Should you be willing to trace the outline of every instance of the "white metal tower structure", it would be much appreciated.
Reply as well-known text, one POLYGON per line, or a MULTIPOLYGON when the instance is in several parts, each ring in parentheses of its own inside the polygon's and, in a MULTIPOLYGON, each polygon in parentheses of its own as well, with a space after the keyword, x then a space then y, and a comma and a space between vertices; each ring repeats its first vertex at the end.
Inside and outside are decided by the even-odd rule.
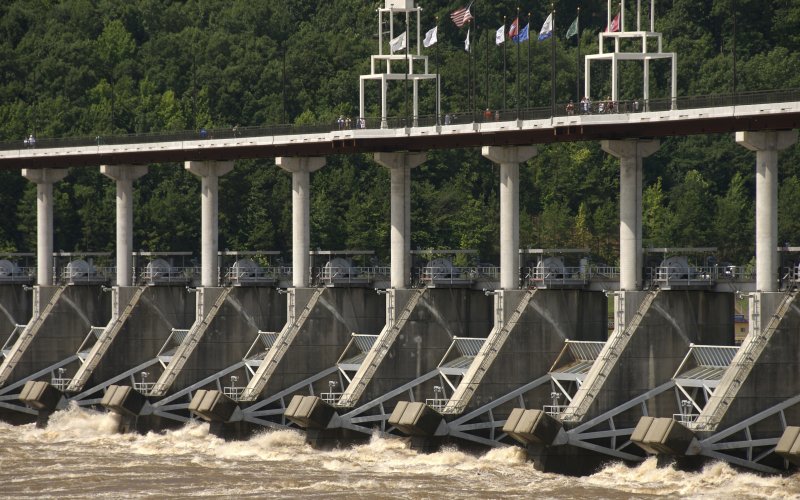
MULTIPOLYGON (((654 31, 655 0, 651 0, 649 9, 650 25, 649 31, 641 29, 641 17, 642 11, 641 0, 637 0, 636 31, 627 31, 625 20, 625 1, 619 2, 619 31, 611 32, 607 31, 599 33, 599 53, 585 56, 585 96, 591 97, 590 90, 591 77, 590 68, 592 60, 600 60, 611 61, 612 67, 612 101, 619 101, 618 63, 622 60, 643 61, 643 98, 646 110, 650 99, 649 66, 650 60, 665 59, 671 59, 671 108, 675 108, 677 93, 677 57, 675 52, 662 52, 662 34, 654 31), (621 39, 640 39, 641 52, 621 52, 621 39), (605 52, 604 42, 606 38, 614 39, 614 52, 605 52), (655 39, 657 46, 657 52, 648 52, 648 39, 655 39)), ((608 0, 607 21, 607 27, 611 27, 612 19, 612 1, 608 0)))
POLYGON ((419 114, 418 99, 419 81, 432 79, 436 81, 436 112, 438 116, 440 105, 440 94, 439 81, 436 74, 429 74, 428 57, 421 54, 421 33, 420 16, 422 9, 415 6, 415 0, 385 0, 384 8, 378 8, 378 55, 371 55, 371 73, 360 76, 359 118, 365 118, 365 81, 370 80, 379 80, 381 87, 381 128, 388 128, 387 115, 387 89, 388 81, 410 81, 413 86, 413 109, 412 113, 413 123, 416 127, 419 114), (384 16, 388 14, 389 28, 389 37, 387 42, 395 39, 395 15, 404 15, 405 19, 404 26, 406 33, 406 47, 396 54, 389 48, 389 53, 384 53, 384 16), (392 64, 396 61, 403 66, 402 73, 392 72, 392 64), (415 74, 415 64, 418 69, 421 63, 423 72, 415 74), (417 17, 414 23, 415 36, 411 33, 413 17, 417 17))

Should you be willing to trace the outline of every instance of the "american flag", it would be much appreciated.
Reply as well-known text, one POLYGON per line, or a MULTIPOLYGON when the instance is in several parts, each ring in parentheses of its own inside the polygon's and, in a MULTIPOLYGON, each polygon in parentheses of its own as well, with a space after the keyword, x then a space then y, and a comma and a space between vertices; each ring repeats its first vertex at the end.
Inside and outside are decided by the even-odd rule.
POLYGON ((474 19, 470 12, 471 2, 467 7, 463 7, 451 13, 450 17, 457 27, 462 27, 471 20, 474 19))
POLYGON ((519 18, 517 17, 512 23, 508 31, 508 38, 510 39, 514 39, 519 33, 519 18))

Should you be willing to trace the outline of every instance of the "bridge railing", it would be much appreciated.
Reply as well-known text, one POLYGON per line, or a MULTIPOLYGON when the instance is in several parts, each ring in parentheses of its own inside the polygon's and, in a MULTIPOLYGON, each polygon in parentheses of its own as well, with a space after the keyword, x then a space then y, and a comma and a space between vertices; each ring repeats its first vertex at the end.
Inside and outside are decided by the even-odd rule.
POLYGON ((671 98, 619 100, 615 101, 595 99, 588 109, 583 109, 579 101, 573 102, 571 109, 568 102, 562 102, 546 107, 493 110, 456 111, 439 115, 422 115, 415 117, 390 117, 383 120, 379 117, 353 118, 313 124, 279 124, 243 127, 238 126, 196 130, 150 132, 121 135, 98 135, 79 137, 48 138, 36 137, 33 143, 24 138, 0 142, 0 150, 22 150, 32 148, 98 147, 106 145, 118 145, 163 142, 182 142, 227 139, 235 140, 240 138, 324 133, 341 130, 375 129, 459 125, 492 121, 534 120, 578 114, 611 114, 735 106, 800 101, 800 89, 756 91, 671 98))

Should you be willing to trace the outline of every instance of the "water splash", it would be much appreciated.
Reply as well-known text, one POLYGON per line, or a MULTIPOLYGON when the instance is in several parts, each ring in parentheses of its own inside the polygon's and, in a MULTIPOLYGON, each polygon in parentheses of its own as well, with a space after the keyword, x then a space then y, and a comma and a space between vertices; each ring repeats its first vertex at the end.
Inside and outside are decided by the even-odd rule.
POLYGON ((241 303, 233 294, 229 294, 226 299, 229 304, 237 311, 239 317, 244 318, 247 323, 257 331, 261 330, 260 329, 255 320, 248 312, 241 303))
POLYGON ((77 304, 65 293, 61 295, 60 300, 62 300, 72 308, 76 312, 83 322, 85 322, 88 328, 90 328, 93 326, 90 320, 77 304))
POLYGON ((445 497, 524 499, 533 497, 603 499, 658 497, 715 498, 800 498, 800 477, 760 476, 738 471, 723 463, 712 463, 700 472, 692 473, 658 466, 654 458, 634 467, 613 463, 590 477, 572 478, 536 471, 521 447, 498 448, 477 456, 450 447, 436 453, 422 454, 410 449, 407 440, 374 436, 367 444, 328 451, 318 451, 305 444, 304 434, 293 430, 265 430, 244 441, 225 441, 210 434, 207 423, 191 422, 178 429, 159 434, 115 434, 116 420, 112 414, 95 412, 74 406, 53 414, 47 429, 0 423, 0 480, 5 485, 1 496, 76 497, 158 496, 181 497, 195 496, 269 498, 303 497, 310 498, 438 498, 445 497))

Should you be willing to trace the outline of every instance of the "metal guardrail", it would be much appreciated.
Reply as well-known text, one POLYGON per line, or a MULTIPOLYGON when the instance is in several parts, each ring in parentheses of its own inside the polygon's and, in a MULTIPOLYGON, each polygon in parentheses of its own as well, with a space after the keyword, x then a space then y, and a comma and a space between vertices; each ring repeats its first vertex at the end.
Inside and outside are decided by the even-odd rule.
MULTIPOLYGON (((484 118, 483 111, 464 111, 444 114, 438 117, 434 115, 425 115, 414 117, 391 117, 383 120, 379 117, 368 117, 351 120, 349 127, 339 125, 336 121, 313 124, 281 124, 245 127, 221 127, 200 131, 188 130, 151 132, 125 135, 51 138, 36 137, 34 148, 99 147, 110 145, 118 145, 175 142, 199 142, 211 140, 242 140, 255 137, 315 134, 340 131, 344 132, 362 129, 397 129, 402 128, 459 125, 489 121, 535 120, 581 114, 580 103, 573 103, 573 111, 568 111, 568 101, 545 107, 494 110, 490 119, 484 118)), ((736 106, 800 101, 800 89, 740 92, 733 94, 720 94, 644 100, 624 100, 613 102, 596 100, 584 114, 622 114, 648 111, 653 112, 677 109, 685 110, 690 109, 736 106), (602 113, 599 108, 602 101, 603 107, 602 113)), ((0 142, 0 150, 24 150, 32 147, 21 139, 0 142)))
POLYGON ((449 400, 445 398, 429 398, 425 400, 425 404, 429 407, 436 411, 441 412, 446 406, 449 400))
POLYGON ((337 284, 356 283, 371 282, 380 279, 387 279, 390 275, 390 266, 363 266, 361 267, 322 267, 317 274, 317 282, 327 284, 337 284))
POLYGON ((225 283, 238 284, 243 284, 275 281, 292 276, 290 272, 288 276, 283 273, 284 267, 275 266, 277 267, 267 267, 254 269, 228 268, 225 273, 223 279, 225 283))
POLYGON ((135 391, 145 394, 149 394, 155 385, 155 382, 134 382, 133 386, 135 391))
POLYGON ((322 394, 321 392, 320 397, 322 401, 330 405, 335 405, 339 400, 343 393, 341 392, 327 392, 322 394))
POLYGON ((227 397, 235 401, 239 400, 245 388, 244 386, 227 386, 223 388, 223 394, 227 397))
POLYGON ((690 414, 678 413, 672 415, 673 420, 677 422, 685 425, 694 423, 698 418, 700 414, 690 414))
POLYGON ((65 392, 72 379, 71 378, 53 377, 50 382, 52 386, 62 392, 65 392))
POLYGON ((545 413, 553 417, 557 417, 564 412, 568 405, 544 405, 542 408, 545 413))

